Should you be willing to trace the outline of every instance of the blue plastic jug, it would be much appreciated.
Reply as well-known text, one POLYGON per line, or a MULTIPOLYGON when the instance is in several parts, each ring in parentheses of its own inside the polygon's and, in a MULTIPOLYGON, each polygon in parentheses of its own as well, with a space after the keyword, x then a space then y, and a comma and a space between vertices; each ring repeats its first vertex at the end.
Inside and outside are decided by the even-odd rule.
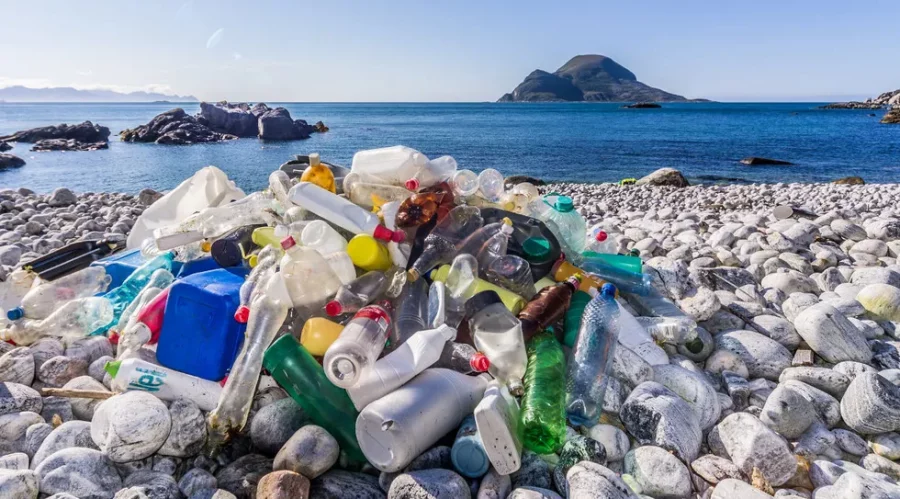
POLYGON ((163 366, 206 379, 217 381, 222 379, 230 369, 243 342, 246 325, 233 320, 233 316, 240 303, 239 290, 245 279, 241 274, 225 269, 216 269, 190 275, 176 281, 170 288, 165 314, 157 349, 157 360, 163 366))

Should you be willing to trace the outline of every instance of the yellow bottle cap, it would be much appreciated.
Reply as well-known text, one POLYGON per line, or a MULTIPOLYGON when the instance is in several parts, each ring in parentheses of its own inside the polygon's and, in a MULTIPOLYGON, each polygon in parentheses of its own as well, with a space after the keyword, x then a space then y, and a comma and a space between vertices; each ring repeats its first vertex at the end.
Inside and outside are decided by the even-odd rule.
POLYGON ((343 326, 330 320, 318 317, 314 317, 307 320, 302 329, 300 338, 300 342, 313 356, 323 356, 331 344, 336 340, 343 330, 343 326))

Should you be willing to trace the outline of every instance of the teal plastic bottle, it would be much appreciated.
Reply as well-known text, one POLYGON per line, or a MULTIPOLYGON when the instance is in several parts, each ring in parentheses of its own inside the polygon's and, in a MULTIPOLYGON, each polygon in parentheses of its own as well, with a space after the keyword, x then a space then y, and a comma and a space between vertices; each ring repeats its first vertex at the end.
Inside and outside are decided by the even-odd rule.
POLYGON ((143 264, 124 280, 120 286, 103 296, 109 300, 113 308, 113 320, 107 325, 93 331, 90 335, 99 335, 104 334, 112 327, 117 324, 123 312, 149 282, 152 275, 157 269, 164 269, 171 272, 175 255, 171 250, 160 254, 143 264))

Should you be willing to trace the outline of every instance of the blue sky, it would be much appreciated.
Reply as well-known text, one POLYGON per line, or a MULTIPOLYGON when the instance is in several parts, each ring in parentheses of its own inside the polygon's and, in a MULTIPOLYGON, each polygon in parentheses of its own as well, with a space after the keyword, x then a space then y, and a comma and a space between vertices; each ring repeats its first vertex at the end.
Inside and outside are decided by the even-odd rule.
POLYGON ((447 1, 289 1, 218 2, 197 0, 89 2, 0 0, 0 11, 5 13, 0 46, 0 85, 63 86, 125 90, 148 89, 196 96, 204 100, 333 101, 491 101, 511 90, 534 68, 553 71, 575 54, 597 53, 612 57, 646 83, 682 95, 732 101, 835 100, 863 98, 900 87, 900 36, 896 23, 900 16, 899 1, 664 1, 447 1))

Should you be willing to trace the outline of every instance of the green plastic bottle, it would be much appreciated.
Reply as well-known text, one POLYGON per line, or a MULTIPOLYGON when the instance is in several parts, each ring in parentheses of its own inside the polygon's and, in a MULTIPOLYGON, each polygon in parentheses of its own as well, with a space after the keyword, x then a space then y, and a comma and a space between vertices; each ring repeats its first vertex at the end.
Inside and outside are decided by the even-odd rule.
POLYGON ((566 431, 565 392, 566 363, 562 348, 552 332, 548 330, 535 336, 528 344, 528 363, 524 380, 525 392, 522 401, 520 415, 524 447, 539 454, 555 453, 564 443, 566 431))
POLYGON ((563 343, 568 347, 573 347, 576 341, 585 307, 592 299, 591 295, 583 291, 578 290, 573 295, 568 308, 564 317, 564 330, 563 343))
POLYGON ((346 391, 332 384, 325 375, 322 367, 304 347, 291 335, 285 335, 273 342, 264 354, 263 365, 277 382, 309 416, 314 423, 324 428, 333 435, 350 459, 365 463, 365 458, 356 439, 355 426, 358 413, 346 391))

